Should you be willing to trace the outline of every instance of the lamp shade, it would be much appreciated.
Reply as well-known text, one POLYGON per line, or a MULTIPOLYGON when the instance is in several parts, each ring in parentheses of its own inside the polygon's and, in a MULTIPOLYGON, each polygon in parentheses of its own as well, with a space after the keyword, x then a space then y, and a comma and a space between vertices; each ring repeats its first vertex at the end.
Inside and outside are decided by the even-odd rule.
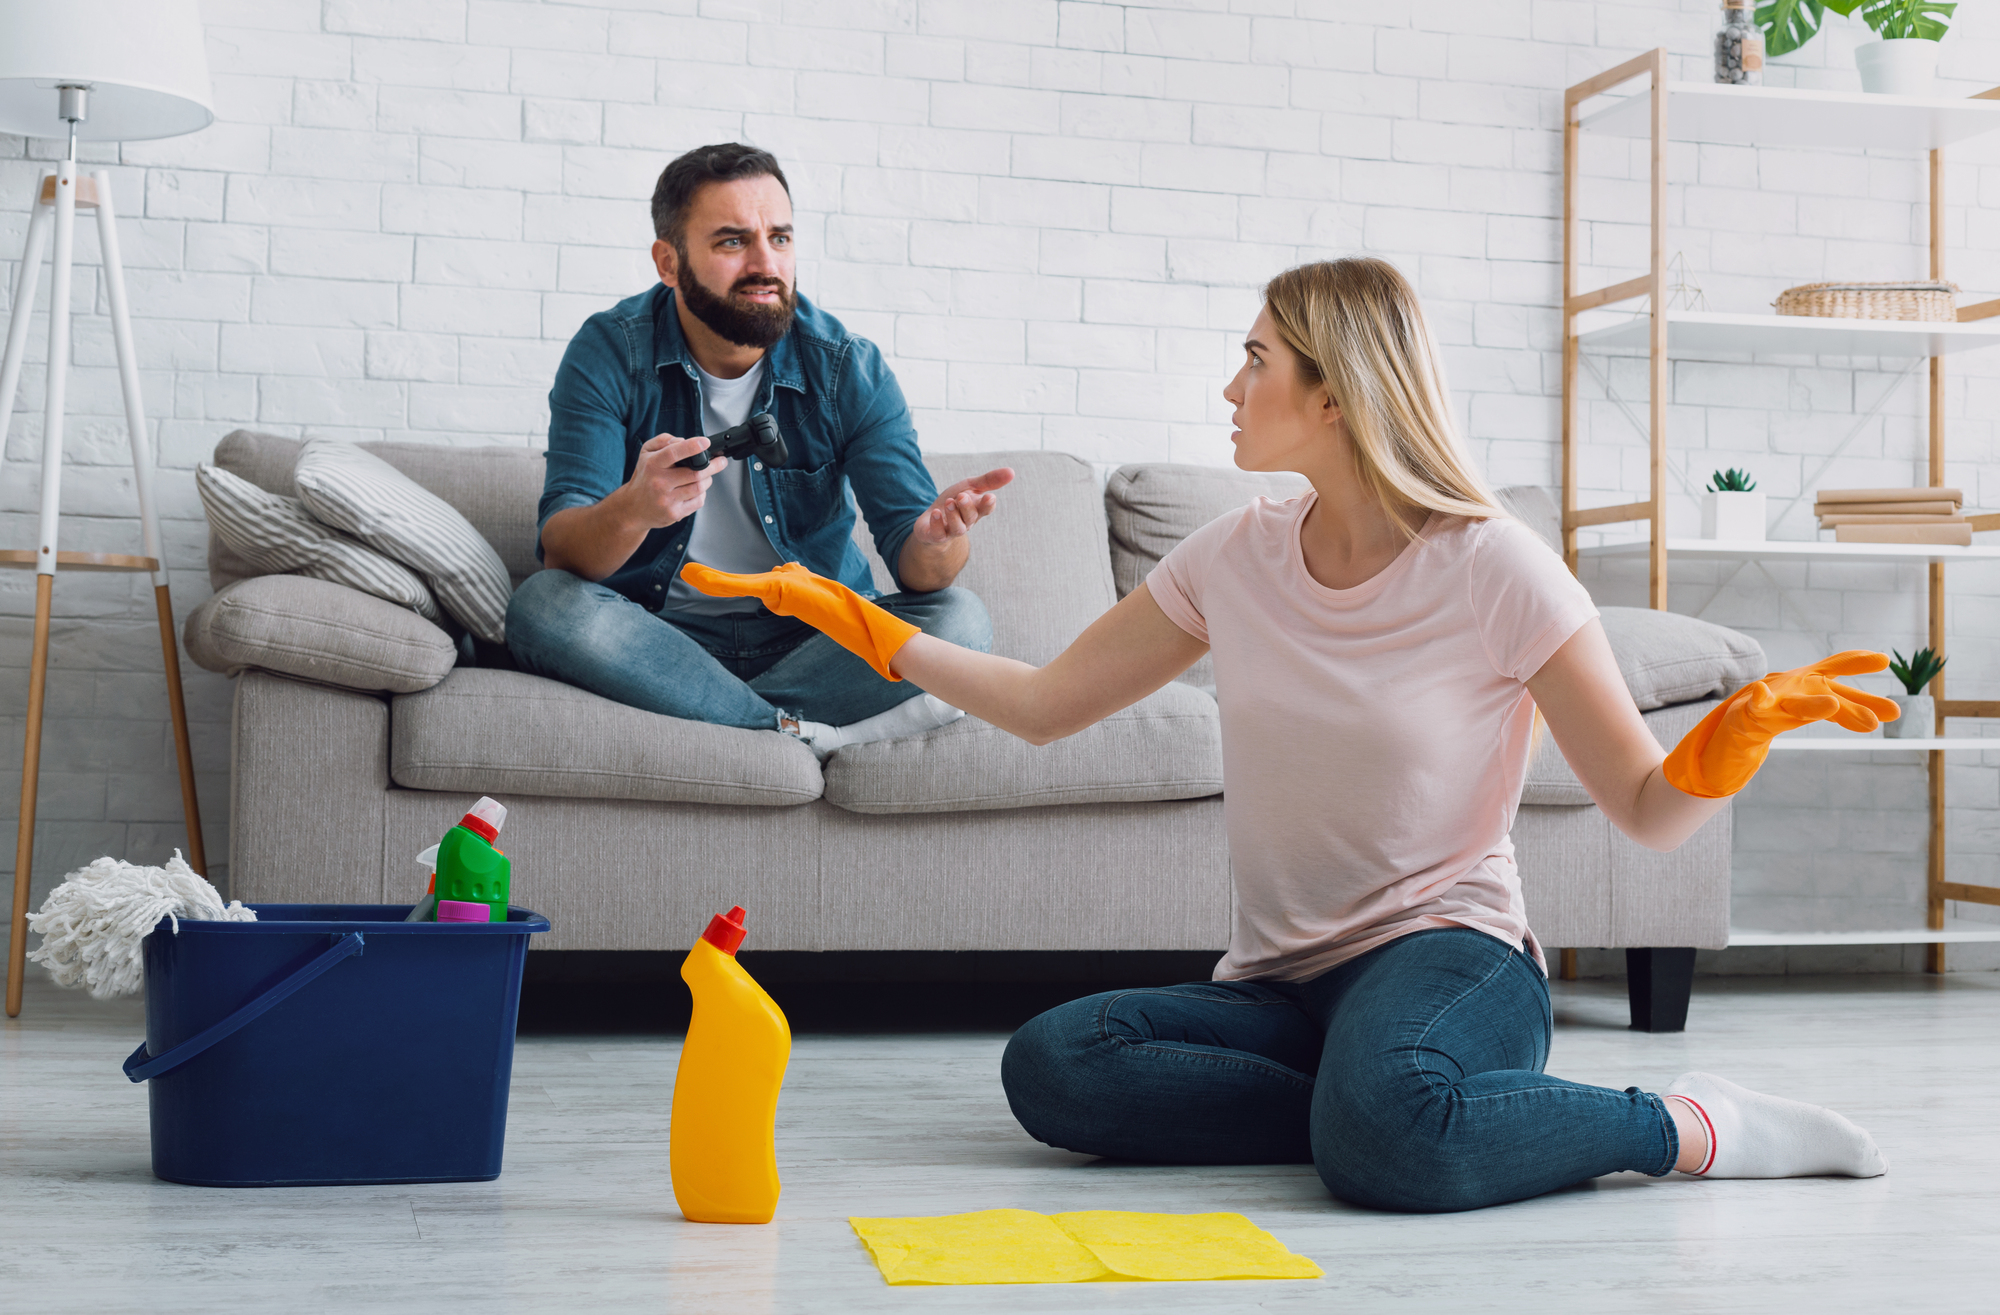
POLYGON ((79 140, 138 140, 174 136, 197 131, 213 122, 209 76, 197 0, 0 0, 0 132, 35 137, 67 137, 70 127, 58 114, 58 84, 88 85, 87 121, 76 125, 79 140))

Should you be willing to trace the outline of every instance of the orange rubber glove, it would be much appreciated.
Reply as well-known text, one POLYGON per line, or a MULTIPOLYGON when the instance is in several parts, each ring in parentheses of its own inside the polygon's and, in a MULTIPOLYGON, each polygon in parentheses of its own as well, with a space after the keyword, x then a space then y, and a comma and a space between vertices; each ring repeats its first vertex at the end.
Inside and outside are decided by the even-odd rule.
POLYGON ((803 620, 866 661, 888 681, 901 680, 888 667, 892 658, 920 628, 892 615, 836 581, 815 575, 798 562, 786 563, 761 574, 729 574, 692 562, 684 566, 680 576, 701 593, 719 597, 742 596, 758 598, 770 612, 803 620))
POLYGON ((1830 677, 1879 671, 1890 664, 1887 655, 1864 650, 1849 650, 1797 669, 1770 674, 1733 694, 1692 729, 1665 759, 1662 771, 1669 783, 1686 794, 1704 798, 1722 798, 1740 791, 1763 765, 1772 737, 1817 721, 1830 720, 1847 729, 1863 733, 1901 715, 1895 702, 1839 683, 1830 677))

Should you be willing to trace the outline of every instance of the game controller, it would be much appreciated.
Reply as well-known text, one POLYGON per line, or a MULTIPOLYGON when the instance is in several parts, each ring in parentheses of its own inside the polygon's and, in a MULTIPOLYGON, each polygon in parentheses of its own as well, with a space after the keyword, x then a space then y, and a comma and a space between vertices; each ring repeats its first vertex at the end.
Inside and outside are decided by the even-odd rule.
POLYGON ((788 462, 788 450, 774 418, 768 413, 759 413, 744 423, 709 436, 709 447, 674 463, 679 467, 699 470, 707 467, 715 455, 738 459, 753 455, 762 462, 773 467, 785 467, 788 462))

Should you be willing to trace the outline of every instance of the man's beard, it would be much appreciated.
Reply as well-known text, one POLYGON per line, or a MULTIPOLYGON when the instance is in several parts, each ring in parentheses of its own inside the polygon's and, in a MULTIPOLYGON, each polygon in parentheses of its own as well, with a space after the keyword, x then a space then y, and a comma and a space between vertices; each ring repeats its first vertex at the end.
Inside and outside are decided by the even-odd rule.
POLYGON ((775 279, 764 276, 747 276, 735 283, 726 297, 711 292, 689 268, 684 256, 679 267, 687 274, 677 282, 678 290, 690 312, 713 332, 732 344, 753 349, 769 349, 789 331, 796 310, 793 291, 775 279), (777 290, 779 301, 768 305, 738 301, 737 294, 746 290, 768 286, 777 290))

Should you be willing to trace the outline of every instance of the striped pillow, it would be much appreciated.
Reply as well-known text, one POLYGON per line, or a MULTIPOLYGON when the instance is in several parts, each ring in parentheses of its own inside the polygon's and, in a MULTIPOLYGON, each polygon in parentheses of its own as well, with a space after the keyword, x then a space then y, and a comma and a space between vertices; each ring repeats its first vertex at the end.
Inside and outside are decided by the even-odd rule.
POLYGON ((294 574, 340 584, 409 608, 433 622, 443 623, 444 615, 428 587, 411 570, 312 518, 298 499, 273 494, 225 470, 204 464, 196 470, 197 485, 212 532, 223 544, 264 574, 294 574))
POLYGON ((507 569, 495 550, 459 511, 377 457, 346 441, 316 438, 303 445, 293 475, 306 510, 322 522, 345 531, 423 576, 443 609, 479 639, 495 644, 504 643, 504 617, 512 589, 507 569))

